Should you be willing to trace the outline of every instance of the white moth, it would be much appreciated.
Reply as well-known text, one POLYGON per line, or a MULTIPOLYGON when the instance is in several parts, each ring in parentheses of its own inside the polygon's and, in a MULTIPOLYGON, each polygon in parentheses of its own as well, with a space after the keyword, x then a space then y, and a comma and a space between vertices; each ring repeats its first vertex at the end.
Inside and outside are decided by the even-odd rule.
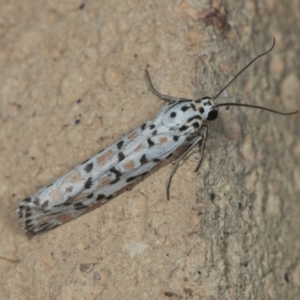
POLYGON ((113 144, 78 166, 65 175, 38 191, 33 195, 24 199, 17 208, 16 213, 22 228, 26 233, 33 234, 53 228, 69 221, 102 205, 121 192, 128 188, 138 179, 144 176, 154 167, 174 154, 177 150, 181 150, 181 154, 174 167, 168 183, 167 192, 167 198, 169 198, 169 190, 172 177, 179 164, 197 144, 201 143, 201 157, 196 172, 200 166, 207 136, 207 127, 204 122, 215 120, 218 115, 218 107, 231 105, 252 107, 262 109, 284 115, 290 115, 298 112, 282 113, 258 106, 243 104, 231 103, 215 104, 214 100, 248 67, 257 59, 271 51, 275 44, 275 38, 271 49, 255 58, 234 77, 213 99, 209 97, 193 100, 162 95, 153 87, 147 69, 146 74, 151 90, 161 99, 170 102, 161 109, 154 120, 149 121, 127 134, 113 144))

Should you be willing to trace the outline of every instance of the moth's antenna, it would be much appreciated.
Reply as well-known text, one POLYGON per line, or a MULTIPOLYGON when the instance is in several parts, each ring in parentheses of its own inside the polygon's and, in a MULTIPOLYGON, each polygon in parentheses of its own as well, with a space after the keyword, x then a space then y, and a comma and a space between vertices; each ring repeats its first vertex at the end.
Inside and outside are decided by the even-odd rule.
POLYGON ((273 43, 270 49, 267 51, 257 56, 251 61, 242 69, 226 84, 212 99, 214 100, 218 98, 223 91, 234 82, 237 77, 242 73, 253 63, 259 58, 269 53, 274 48, 275 44, 275 38, 273 38, 273 43))
POLYGON ((223 103, 215 105, 218 107, 223 106, 239 106, 255 108, 271 112, 282 115, 290 115, 298 113, 298 110, 293 112, 287 113, 280 112, 272 109, 267 108, 260 106, 247 104, 239 103, 232 103, 228 102, 230 103, 223 103))
MULTIPOLYGON (((267 54, 274 48, 275 44, 275 37, 273 40, 273 43, 270 49, 267 51, 261 54, 256 57, 251 61, 241 70, 234 76, 232 80, 231 80, 213 97, 214 101, 217 97, 219 97, 222 92, 232 83, 233 83, 238 76, 242 73, 253 63, 259 58, 267 54)), ((245 104, 241 103, 223 103, 215 105, 218 107, 223 106, 239 106, 255 108, 271 112, 282 115, 290 115, 298 113, 298 110, 293 112, 288 113, 284 113, 271 109, 260 106, 254 105, 245 104)))

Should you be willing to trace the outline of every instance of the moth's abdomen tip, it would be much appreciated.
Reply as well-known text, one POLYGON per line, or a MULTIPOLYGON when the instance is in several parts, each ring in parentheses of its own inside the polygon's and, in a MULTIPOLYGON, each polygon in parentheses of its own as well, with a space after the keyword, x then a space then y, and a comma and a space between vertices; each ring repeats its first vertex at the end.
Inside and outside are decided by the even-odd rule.
POLYGON ((34 204, 34 198, 29 197, 27 198, 26 198, 20 203, 15 211, 15 213, 21 228, 26 234, 33 235, 39 232, 45 230, 41 227, 37 221, 39 219, 40 211, 41 209, 34 204))

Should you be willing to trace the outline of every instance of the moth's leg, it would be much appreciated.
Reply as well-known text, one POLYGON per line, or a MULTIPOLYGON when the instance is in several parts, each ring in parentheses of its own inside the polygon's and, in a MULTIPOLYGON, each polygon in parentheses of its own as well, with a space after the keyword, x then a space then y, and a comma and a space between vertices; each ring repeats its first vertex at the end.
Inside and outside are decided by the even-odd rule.
POLYGON ((172 101, 177 101, 181 99, 181 98, 171 96, 167 95, 164 95, 159 92, 155 89, 153 85, 148 71, 145 68, 146 78, 146 79, 149 85, 151 91, 162 100, 169 102, 172 101))
MULTIPOLYGON (((204 151, 207 138, 208 134, 206 133, 208 132, 207 125, 202 125, 201 130, 202 128, 204 132, 202 136, 203 138, 201 142, 200 159, 198 165, 195 170, 196 173, 199 169, 201 165, 203 158, 204 151)), ((200 144, 199 145, 200 147, 200 144)))
POLYGON ((199 136, 195 137, 190 147, 180 156, 176 162, 176 164, 174 165, 169 178, 167 185, 167 198, 169 201, 170 192, 170 188, 172 179, 178 167, 181 162, 193 149, 201 140, 201 155, 200 162, 197 167, 196 170, 196 172, 199 168, 202 160, 205 144, 207 137, 207 127, 206 125, 202 125, 201 129, 199 131, 199 136), (204 132, 204 135, 201 135, 200 132, 203 128, 204 132))

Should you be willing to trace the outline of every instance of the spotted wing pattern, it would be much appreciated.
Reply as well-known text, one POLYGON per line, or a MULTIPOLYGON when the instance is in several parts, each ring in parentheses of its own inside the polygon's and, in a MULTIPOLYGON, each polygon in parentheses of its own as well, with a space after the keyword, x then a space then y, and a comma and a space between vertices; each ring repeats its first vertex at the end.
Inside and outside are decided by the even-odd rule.
POLYGON ((146 123, 124 136, 116 142, 75 168, 65 175, 40 190, 35 194, 23 200, 19 205, 16 212, 22 228, 25 232, 34 234, 55 227, 71 220, 104 204, 114 196, 131 185, 138 179, 145 175, 161 161, 165 160, 184 144, 190 143, 189 137, 199 130, 213 104, 209 100, 205 102, 198 100, 179 99, 170 103, 162 108, 155 119, 146 123))

